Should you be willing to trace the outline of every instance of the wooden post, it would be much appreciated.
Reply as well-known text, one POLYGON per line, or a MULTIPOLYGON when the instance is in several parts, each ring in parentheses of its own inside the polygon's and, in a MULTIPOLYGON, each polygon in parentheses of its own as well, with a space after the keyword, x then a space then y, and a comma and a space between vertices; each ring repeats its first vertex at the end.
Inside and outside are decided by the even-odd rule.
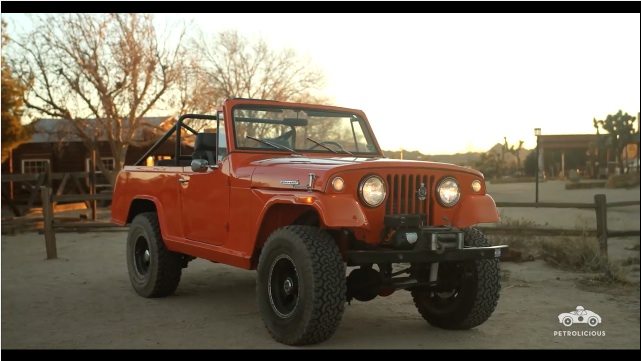
POLYGON ((52 192, 53 184, 53 180, 52 171, 50 163, 46 162, 44 164, 45 170, 44 174, 43 185, 50 189, 52 192))
MULTIPOLYGON (((95 143, 92 143, 91 157, 90 162, 90 180, 91 178, 90 194, 96 194, 96 156, 95 143)), ((92 221, 97 221, 97 202, 94 198, 91 202, 92 221)))
POLYGON ((603 255, 607 258, 608 254, 608 249, 607 241, 608 237, 607 218, 607 207, 606 198, 605 194, 595 194, 594 197, 596 214, 597 236, 598 241, 600 249, 603 255))
POLYGON ((2 200, 7 202, 15 217, 20 217, 22 214, 19 208, 11 198, 10 195, 5 192, 5 189, 2 189, 2 200))
MULTIPOLYGON (((13 174, 14 173, 13 160, 13 150, 12 148, 9 152, 9 160, 8 158, 9 164, 8 162, 9 170, 9 174, 13 174)), ((9 199, 12 204, 14 200, 14 184, 12 180, 9 183, 9 199)), ((15 215, 20 216, 20 213, 15 215)))
MULTIPOLYGON (((52 200, 52 190, 50 186, 50 181, 47 181, 44 186, 40 186, 40 194, 41 192, 44 231, 47 259, 56 259, 57 255, 55 233, 53 228, 54 216, 52 200)), ((45 163, 45 169, 46 177, 50 179, 51 178, 48 164, 45 163)))

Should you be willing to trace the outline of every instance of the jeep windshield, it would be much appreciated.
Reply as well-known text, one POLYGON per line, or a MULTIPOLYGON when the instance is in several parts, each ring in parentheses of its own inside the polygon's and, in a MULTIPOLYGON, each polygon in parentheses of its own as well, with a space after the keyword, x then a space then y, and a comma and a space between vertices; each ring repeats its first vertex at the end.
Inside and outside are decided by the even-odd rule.
POLYGON ((292 152, 325 153, 350 156, 378 154, 374 140, 364 119, 356 114, 338 111, 300 108, 246 105, 234 107, 233 114, 233 120, 236 148, 241 149, 247 149, 292 152))

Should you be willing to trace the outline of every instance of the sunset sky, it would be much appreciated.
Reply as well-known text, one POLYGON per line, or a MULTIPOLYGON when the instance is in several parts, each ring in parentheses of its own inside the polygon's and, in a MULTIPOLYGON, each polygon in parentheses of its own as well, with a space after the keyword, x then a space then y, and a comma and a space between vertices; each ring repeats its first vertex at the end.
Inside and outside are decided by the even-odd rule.
MULTIPOLYGON (((234 28, 247 37, 262 37, 274 48, 290 47, 302 55, 308 55, 327 75, 326 93, 334 99, 336 105, 365 110, 383 150, 417 150, 427 154, 447 154, 472 151, 485 151, 506 136, 511 145, 523 139, 525 148, 534 148, 536 141, 533 128, 540 127, 543 134, 569 134, 594 133, 592 118, 602 119, 620 109, 636 117, 640 109, 640 14, 400 14, 191 14, 156 14, 159 24, 190 19, 207 34, 234 28)), ((2 14, 3 18, 18 19, 18 14, 2 14)))

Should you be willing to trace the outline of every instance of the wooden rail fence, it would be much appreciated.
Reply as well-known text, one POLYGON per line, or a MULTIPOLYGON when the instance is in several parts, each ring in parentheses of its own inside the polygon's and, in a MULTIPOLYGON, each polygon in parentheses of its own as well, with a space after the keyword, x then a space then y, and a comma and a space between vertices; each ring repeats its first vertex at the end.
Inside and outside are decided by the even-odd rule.
MULTIPOLYGON (((53 192, 55 196, 61 196, 66 192, 72 191, 78 194, 66 194, 69 196, 84 195, 91 194, 93 187, 91 183, 91 172, 80 172, 52 173, 42 172, 44 173, 20 174, 2 174, 2 183, 19 184, 28 192, 27 201, 25 205, 18 204, 12 195, 3 188, 2 191, 2 200, 8 204, 14 216, 20 217, 26 214, 34 207, 39 196, 41 187, 45 186, 51 188, 54 181, 59 181, 56 188, 53 192)), ((82 201, 86 203, 87 207, 91 207, 90 200, 80 199, 69 197, 58 197, 53 205, 59 202, 63 202, 82 201)))
MULTIPOLYGON (((34 221, 42 221, 48 259, 57 258, 55 230, 89 230, 115 228, 114 224, 97 220, 96 201, 111 201, 112 193, 95 193, 95 182, 90 182, 90 188, 88 193, 84 192, 79 180, 84 178, 95 179, 93 172, 47 173, 37 174, 3 175, 2 182, 12 181, 29 183, 32 188, 27 204, 27 209, 32 206, 40 193, 42 204, 43 219, 34 221), (86 202, 92 211, 92 220, 81 221, 54 217, 54 205, 63 202, 86 202), (80 194, 62 194, 68 181, 73 181, 80 194), (53 179, 59 179, 60 183, 55 191, 51 187, 53 179)), ((640 230, 609 230, 607 223, 607 209, 615 207, 638 206, 640 201, 630 201, 607 203, 605 194, 595 194, 593 203, 551 203, 495 202, 498 208, 520 207, 525 208, 558 208, 591 209, 595 210, 596 222, 596 230, 580 230, 541 228, 522 228, 494 226, 478 226, 482 231, 488 234, 510 235, 511 234, 548 236, 561 235, 577 236, 587 234, 597 238, 601 252, 607 256, 607 243, 609 238, 632 236, 640 236, 640 230)), ((9 204, 16 215, 23 214, 18 206, 14 204, 9 204)))
POLYGON ((607 247, 608 238, 612 238, 632 236, 637 236, 641 235, 641 230, 609 230, 607 223, 607 209, 610 208, 640 205, 640 201, 628 201, 607 203, 605 194, 596 194, 594 197, 594 203, 546 203, 542 202, 534 203, 512 202, 496 202, 496 207, 501 208, 517 207, 526 208, 562 208, 585 209, 594 209, 596 217, 596 230, 578 230, 543 228, 525 228, 503 227, 492 227, 490 226, 478 227, 487 234, 501 234, 506 235, 511 234, 549 236, 556 235, 561 235, 578 236, 586 234, 596 236, 598 241, 600 250, 607 257, 607 247))

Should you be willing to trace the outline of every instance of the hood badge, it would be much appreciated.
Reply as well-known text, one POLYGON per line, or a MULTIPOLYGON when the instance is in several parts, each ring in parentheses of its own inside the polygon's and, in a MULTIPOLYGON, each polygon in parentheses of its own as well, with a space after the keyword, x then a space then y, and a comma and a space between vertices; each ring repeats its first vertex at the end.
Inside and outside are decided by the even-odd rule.
POLYGON ((284 185, 290 185, 295 189, 305 189, 310 192, 311 192, 314 186, 314 182, 317 176, 313 173, 309 173, 309 180, 308 184, 304 185, 305 184, 300 184, 300 180, 281 180, 280 183, 284 185))
POLYGON ((425 183, 421 183, 421 185, 417 192, 417 196, 419 200, 423 201, 426 200, 427 196, 427 190, 425 186, 425 183))

